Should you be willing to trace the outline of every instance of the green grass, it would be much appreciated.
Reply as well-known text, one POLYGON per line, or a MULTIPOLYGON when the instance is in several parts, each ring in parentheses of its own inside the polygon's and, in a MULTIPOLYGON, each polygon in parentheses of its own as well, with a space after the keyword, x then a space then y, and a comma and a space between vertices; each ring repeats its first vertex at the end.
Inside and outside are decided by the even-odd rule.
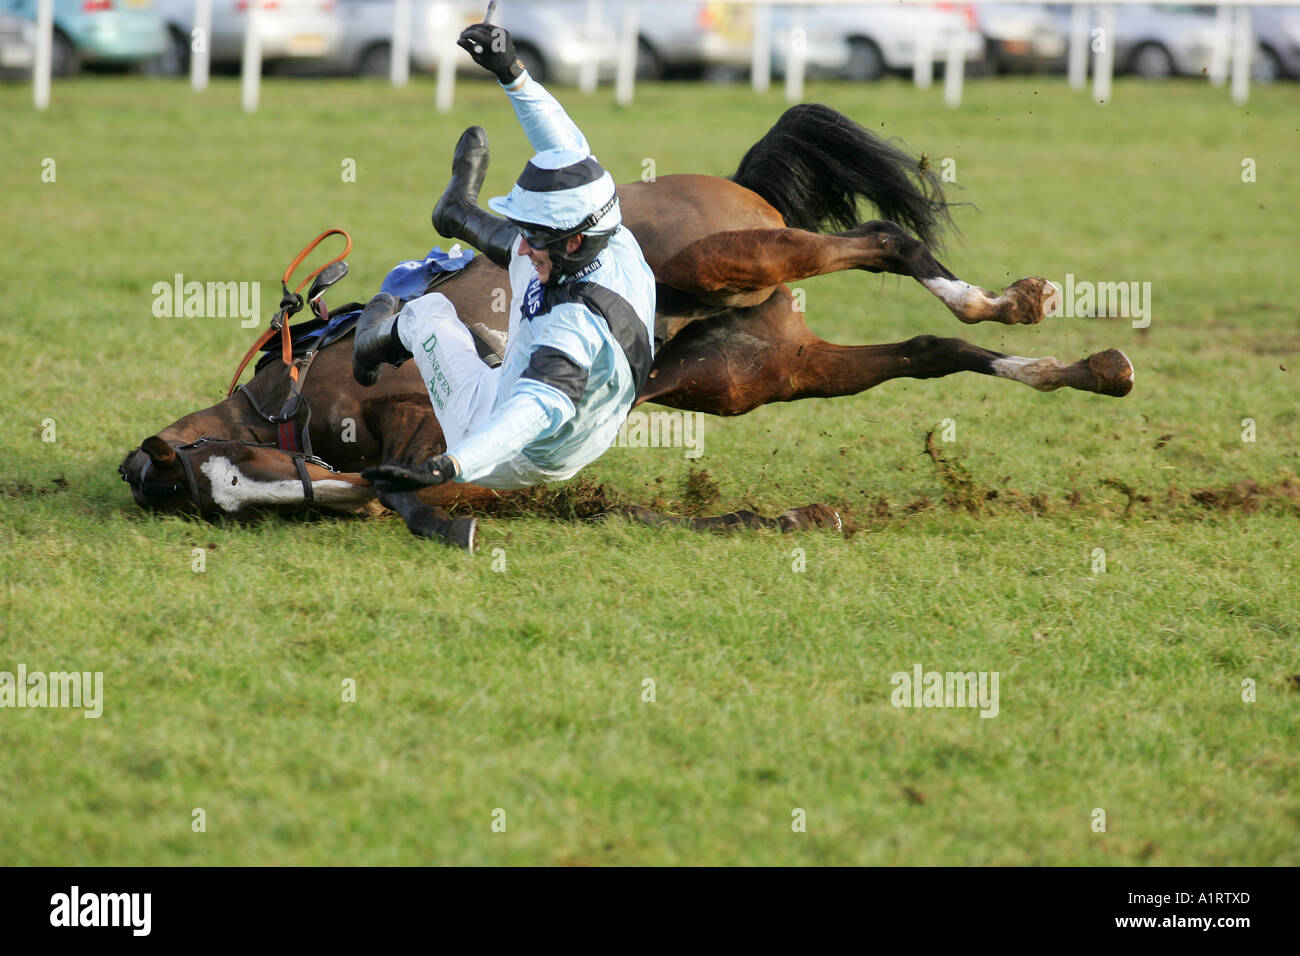
MULTIPOLYGON (((904 84, 809 86, 815 98, 956 167, 961 230, 944 259, 959 275, 992 288, 1024 275, 1152 282, 1154 321, 1142 332, 1123 320, 1053 318, 1036 327, 961 326, 916 283, 851 273, 806 282, 810 325, 825 338, 847 344, 893 341, 930 331, 1016 354, 1074 359, 1114 345, 1134 359, 1138 384, 1128 399, 1050 393, 976 375, 890 383, 859 397, 776 406, 705 426, 703 467, 721 487, 712 510, 825 502, 843 509, 856 533, 698 535, 622 524, 576 525, 538 518, 488 519, 474 559, 410 537, 399 520, 276 520, 234 528, 144 516, 114 473, 123 452, 182 414, 214 401, 253 334, 233 320, 154 319, 150 286, 170 278, 274 281, 292 253, 323 227, 344 225, 357 241, 341 294, 364 299, 396 260, 421 254, 437 241, 427 221, 460 129, 482 122, 494 141, 487 195, 504 192, 529 153, 505 100, 486 84, 462 85, 454 114, 438 116, 427 79, 397 93, 378 83, 267 81, 259 114, 239 113, 237 82, 220 79, 200 98, 180 84, 116 77, 59 83, 45 116, 30 111, 27 88, 1 88, 4 322, 0 324, 0 669, 104 671, 106 704, 98 721, 67 710, 0 710, 0 833, 0 864, 749 863, 1297 864, 1297 580, 1299 339, 1294 298, 1300 90, 1256 87, 1245 109, 1202 83, 1120 83, 1104 109, 1055 78, 971 83, 960 111, 904 84), (923 668, 1000 672, 1000 713, 891 707, 891 674, 923 668), (965 497, 923 453, 924 434, 947 417, 958 427, 942 454, 974 484, 965 497), (793 809, 807 811, 807 833, 791 832, 793 809), (206 810, 207 832, 191 832, 192 809, 206 810), (1245 157, 1257 161, 1258 182, 1241 182, 1245 157), (357 183, 341 181, 343 159, 356 159, 357 183), (1092 832, 1093 808, 1107 811, 1107 832, 1092 832), (1258 441, 1240 440, 1245 417, 1256 420, 1258 441), (341 701, 343 679, 356 680, 357 702, 341 701), (44 158, 55 159, 57 182, 41 182, 44 158), (492 832, 493 809, 506 810, 507 832, 492 832), (1106 550, 1106 573, 1093 574, 1093 549, 1106 550), (205 549, 206 572, 191 571, 193 548, 205 549), (57 441, 40 440, 45 418, 56 420, 57 441), (1261 494, 1224 496, 1249 480, 1261 494)), ((618 179, 683 171, 726 174, 781 112, 779 92, 665 85, 641 87, 633 111, 565 90, 560 95, 618 179)), ((586 473, 627 500, 683 507, 689 464, 676 449, 614 449, 586 473)))

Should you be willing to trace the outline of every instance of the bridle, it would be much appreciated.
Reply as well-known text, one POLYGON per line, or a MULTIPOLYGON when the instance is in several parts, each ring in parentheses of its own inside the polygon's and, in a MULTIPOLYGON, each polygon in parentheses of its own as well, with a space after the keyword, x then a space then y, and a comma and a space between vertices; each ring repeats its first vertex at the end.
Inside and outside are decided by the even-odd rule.
MULTIPOLYGON (((352 248, 352 239, 345 230, 333 228, 320 234, 301 250, 281 275, 282 299, 268 329, 263 332, 244 356, 228 388, 227 399, 238 390, 247 398, 254 412, 265 421, 277 427, 278 442, 264 443, 209 437, 201 437, 183 445, 173 447, 183 471, 184 481, 149 484, 148 477, 154 463, 148 456, 135 486, 147 497, 151 491, 170 497, 186 492, 202 519, 207 519, 209 510, 205 505, 193 464, 186 453, 207 444, 232 444, 254 448, 274 448, 291 456, 303 491, 305 507, 314 502, 314 489, 306 467, 309 463, 335 474, 340 474, 333 466, 312 453, 309 432, 311 409, 300 393, 319 348, 308 350, 300 367, 294 360, 290 320, 307 305, 300 292, 323 271, 346 257, 352 248), (290 391, 278 414, 269 414, 262 409, 250 392, 238 383, 251 358, 277 335, 281 336, 281 359, 291 380, 290 391), (307 256, 324 240, 333 235, 342 236, 345 241, 344 251, 309 274, 290 292, 288 284, 293 274, 307 256), (307 407, 307 417, 301 430, 302 440, 299 448, 293 422, 301 406, 307 407)), ((309 304, 317 317, 328 323, 329 312, 319 296, 309 304)), ((118 468, 122 480, 131 484, 124 464, 118 468)))
MULTIPOLYGON (((208 444, 233 444, 251 448, 272 448, 291 456, 304 493, 304 506, 308 506, 314 502, 314 489, 306 465, 311 464, 335 474, 341 473, 328 463, 316 456, 301 451, 286 451, 274 443, 263 443, 208 437, 201 437, 184 445, 172 447, 182 467, 184 481, 148 484, 148 476, 153 466, 152 457, 147 457, 139 477, 137 485, 142 494, 148 494, 150 490, 169 497, 185 492, 197 509, 200 518, 206 520, 209 511, 202 496, 193 464, 186 453, 208 444)), ((119 473, 124 481, 129 483, 124 466, 119 466, 119 473)))

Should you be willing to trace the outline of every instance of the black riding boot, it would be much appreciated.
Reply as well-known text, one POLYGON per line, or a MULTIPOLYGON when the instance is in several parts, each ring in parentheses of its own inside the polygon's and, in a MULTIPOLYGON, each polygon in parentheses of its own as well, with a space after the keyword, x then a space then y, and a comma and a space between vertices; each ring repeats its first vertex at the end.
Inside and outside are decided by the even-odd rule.
POLYGON ((482 127, 474 126, 466 130, 459 139, 454 154, 451 180, 432 212, 432 222, 437 232, 446 238, 464 240, 487 256, 491 261, 504 268, 508 268, 519 241, 519 229, 506 220, 497 217, 478 207, 478 196, 489 162, 488 140, 482 127))
POLYGON ((390 294, 381 292, 372 298, 359 317, 356 327, 353 360, 353 375, 359 384, 368 387, 377 383, 382 363, 398 365, 412 355, 402 343, 397 331, 397 321, 400 310, 400 301, 390 294))

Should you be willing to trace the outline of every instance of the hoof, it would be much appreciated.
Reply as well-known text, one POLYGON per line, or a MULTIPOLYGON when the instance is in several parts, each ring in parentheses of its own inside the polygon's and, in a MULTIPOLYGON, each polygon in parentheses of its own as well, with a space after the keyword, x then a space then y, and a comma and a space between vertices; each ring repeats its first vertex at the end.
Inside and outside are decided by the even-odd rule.
POLYGON ((1134 382, 1134 370, 1131 362, 1123 352, 1117 349, 1109 349, 1091 356, 1086 360, 1088 368, 1097 379, 1096 393, 1114 397, 1124 397, 1132 390, 1134 382))
POLYGON ((842 532, 843 524, 839 513, 823 504, 813 504, 799 508, 789 509, 778 518, 783 532, 787 532, 815 529, 821 529, 842 532))
POLYGON ((441 508, 431 508, 421 505, 411 514, 405 516, 408 530, 415 536, 431 540, 438 540, 471 553, 475 551, 476 543, 477 519, 470 517, 449 519, 445 510, 441 508))
POLYGON ((1020 324, 1031 325, 1041 323, 1052 302, 1059 303, 1059 292, 1051 282, 1040 277, 1030 277, 1019 280, 1004 289, 1003 294, 1007 301, 1007 309, 1004 320, 1008 324, 1020 324))
POLYGON ((477 519, 470 517, 463 517, 452 520, 442 534, 443 540, 449 544, 462 549, 471 554, 475 552, 476 544, 477 519))

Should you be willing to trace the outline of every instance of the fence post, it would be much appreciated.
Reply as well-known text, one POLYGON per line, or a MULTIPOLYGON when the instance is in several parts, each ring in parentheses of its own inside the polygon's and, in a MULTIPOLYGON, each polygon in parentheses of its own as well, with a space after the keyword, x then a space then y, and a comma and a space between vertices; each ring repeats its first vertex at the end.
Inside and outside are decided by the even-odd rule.
POLYGON ((261 64, 260 10, 263 0, 247 0, 247 13, 241 69, 241 102, 243 110, 247 113, 255 112, 258 106, 260 92, 261 64))
POLYGON ((638 42, 638 0, 627 0, 623 8, 616 89, 616 102, 623 106, 629 106, 633 103, 637 66, 638 42))
POLYGON ((961 104, 965 69, 966 33, 964 28, 958 28, 949 35, 945 63, 944 96, 946 105, 952 109, 961 104))
POLYGON ((1069 45, 1068 69, 1069 85, 1072 89, 1082 90, 1086 84, 1088 56, 1089 23, 1091 10, 1088 5, 1076 3, 1072 6, 1069 45))
POLYGON ((440 0, 429 10, 429 15, 440 28, 430 31, 431 35, 437 38, 437 63, 436 108, 438 112, 445 113, 453 109, 456 78, 456 57, 458 49, 456 42, 459 32, 451 3, 440 0))
POLYGON ((195 0, 194 15, 194 25, 188 40, 190 51, 190 76, 192 89, 196 92, 203 92, 208 88, 210 69, 211 34, 212 7, 211 0, 195 0), (200 40, 201 51, 195 49, 195 40, 200 40))
POLYGON ((36 47, 33 68, 33 97, 34 105, 37 110, 45 110, 50 103, 52 59, 53 0, 39 0, 37 8, 37 28, 36 47))
POLYGON ((390 82, 396 89, 406 86, 409 81, 410 42, 412 14, 411 0, 394 0, 394 21, 390 47, 390 82))
POLYGON ((1099 105, 1110 101, 1112 88, 1114 39, 1116 15, 1114 5, 1107 4, 1099 7, 1098 20, 1102 43, 1101 49, 1097 51, 1094 63, 1094 99, 1099 105))
POLYGON ((1223 86, 1227 79, 1233 36, 1232 10, 1228 6, 1220 4, 1216 9, 1214 36, 1209 67, 1209 78, 1212 85, 1218 87, 1223 86))
POLYGON ((1250 7, 1242 4, 1236 8, 1235 27, 1233 37, 1231 95, 1234 102, 1242 105, 1248 100, 1252 50, 1253 42, 1252 17, 1250 7))
POLYGON ((772 11, 769 3, 758 3, 754 9, 753 36, 751 73, 752 88, 757 92, 765 93, 770 89, 771 67, 771 29, 772 11))
POLYGON ((927 89, 932 85, 933 72, 934 27, 931 10, 924 8, 917 8, 923 14, 918 19, 917 34, 915 39, 913 69, 915 85, 920 89, 927 89))
POLYGON ((579 71, 579 90, 586 95, 594 92, 598 85, 598 71, 600 63, 600 51, 595 41, 600 28, 601 14, 601 0, 587 0, 586 7, 585 26, 583 32, 583 42, 585 57, 579 71))
POLYGON ((802 6, 793 6, 790 11, 790 41, 786 61, 785 94, 787 102, 793 104, 800 102, 803 98, 805 64, 806 58, 806 43, 804 10, 802 6))

